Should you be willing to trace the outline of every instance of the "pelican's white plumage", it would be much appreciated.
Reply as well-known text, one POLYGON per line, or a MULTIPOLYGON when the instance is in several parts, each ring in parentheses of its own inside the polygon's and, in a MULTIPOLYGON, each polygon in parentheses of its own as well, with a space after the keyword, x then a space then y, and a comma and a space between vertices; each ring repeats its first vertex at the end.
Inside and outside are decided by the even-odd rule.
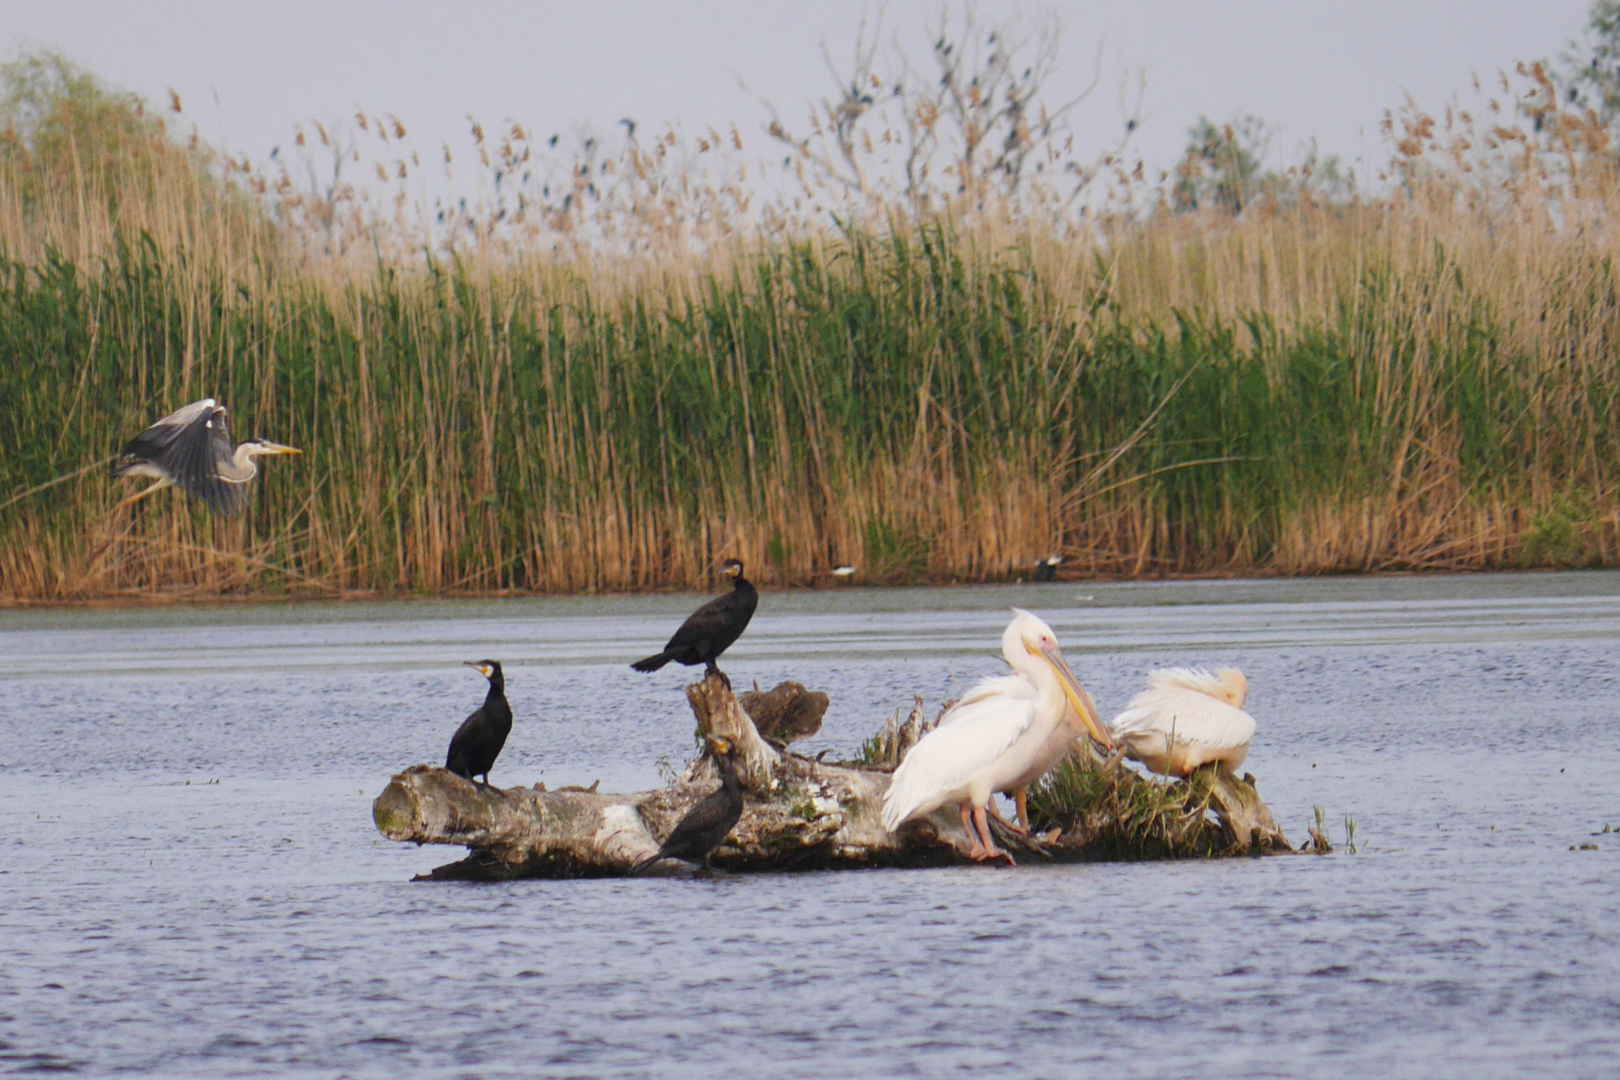
MULTIPOLYGON (((1082 716, 1072 707, 1066 707, 1061 721, 1051 732, 1023 774, 1015 780, 1012 789, 997 789, 1016 796, 1020 823, 1027 828, 1029 824, 1022 794, 1023 790, 1031 786, 1068 754, 1077 740, 1086 737, 1088 733, 1086 718, 1082 716)), ((1095 702, 1083 688, 1079 688, 1088 710, 1087 716, 1097 717, 1095 702)))
POLYGON ((1224 668, 1212 673, 1204 669, 1176 669, 1155 670, 1149 674, 1149 689, 1136 695, 1111 724, 1115 739, 1126 756, 1143 763, 1151 772, 1186 776, 1202 765, 1216 761, 1233 772, 1243 764, 1256 727, 1254 719, 1242 709, 1248 694, 1247 678, 1238 669, 1224 668))
MULTIPOLYGON (((966 801, 978 807, 984 804, 992 794, 1015 781, 1029 753, 1009 757, 1009 752, 1037 723, 1038 690, 1033 683, 1017 675, 984 679, 942 719, 939 726, 920 740, 897 769, 883 803, 883 824, 892 831, 910 817, 925 815, 941 807, 966 801)), ((1040 742, 1026 738, 1022 751, 1037 749, 1047 733, 1042 725, 1040 742)))
POLYGON ((882 822, 892 832, 906 821, 954 803, 958 806, 976 858, 1002 855, 990 839, 983 809, 993 793, 1020 787, 1068 719, 1071 703, 1092 735, 1107 744, 1111 741, 1064 661, 1050 627, 1028 611, 1017 610, 1003 637, 1003 655, 1016 674, 982 680, 948 712, 939 725, 913 747, 896 771, 884 799, 882 822))

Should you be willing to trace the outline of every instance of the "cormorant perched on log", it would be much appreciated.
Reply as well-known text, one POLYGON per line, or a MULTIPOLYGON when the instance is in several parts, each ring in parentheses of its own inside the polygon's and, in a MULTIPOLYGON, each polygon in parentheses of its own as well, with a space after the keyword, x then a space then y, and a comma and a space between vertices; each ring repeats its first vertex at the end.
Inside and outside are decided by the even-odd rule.
POLYGON ((489 771, 503 748, 512 726, 513 715, 504 693, 504 679, 500 662, 492 660, 465 663, 490 681, 484 704, 465 719, 452 737, 446 759, 445 769, 477 783, 475 777, 482 774, 484 786, 489 786, 489 771))
POLYGON ((729 679, 717 668, 716 659, 737 639, 747 626, 757 606, 758 594, 754 586, 743 577, 743 563, 729 558, 722 566, 722 573, 734 579, 733 591, 709 601, 690 616, 669 640, 662 652, 630 665, 635 670, 645 672, 656 671, 672 660, 686 666, 704 663, 707 673, 718 673, 730 686, 729 679))
POLYGON ((732 740, 723 736, 708 736, 708 748, 720 774, 721 786, 696 803, 675 826, 656 854, 636 864, 629 873, 636 874, 662 859, 675 858, 697 863, 708 870, 710 855, 740 819, 744 804, 743 791, 732 760, 737 746, 732 740))

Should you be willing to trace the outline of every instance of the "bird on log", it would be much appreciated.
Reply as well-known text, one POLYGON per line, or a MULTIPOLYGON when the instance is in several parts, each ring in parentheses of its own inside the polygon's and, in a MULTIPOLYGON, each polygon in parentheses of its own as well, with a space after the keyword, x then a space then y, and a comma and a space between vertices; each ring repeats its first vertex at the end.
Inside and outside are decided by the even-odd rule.
MULTIPOLYGON (((1078 688, 1083 709, 1065 706, 1062 719, 1053 729, 1025 769, 1009 786, 998 789, 1014 799, 1017 824, 1008 826, 1015 831, 1027 835, 1030 828, 1027 798, 1029 789, 1069 753, 1077 740, 1089 737, 1106 748, 1112 748, 1113 744, 1097 713, 1091 695, 1082 688, 1078 688)), ((992 815, 999 817, 992 803, 988 808, 992 815)))
POLYGON ((970 841, 970 858, 982 860, 1013 857, 996 846, 989 830, 986 807, 994 792, 1015 790, 1038 779, 1037 767, 1052 765, 1051 744, 1058 741, 1066 751, 1074 736, 1062 737, 1071 707, 1089 735, 1110 750, 1114 741, 1096 717, 1089 698, 1064 660, 1051 627, 1030 612, 1017 608, 1003 636, 1003 655, 1015 674, 984 679, 942 717, 938 726, 915 744, 896 770, 882 805, 882 824, 892 832, 911 819, 927 815, 944 806, 955 804, 970 841))
POLYGON ((1249 689, 1245 675, 1236 668, 1222 668, 1211 674, 1207 669, 1159 669, 1149 674, 1149 690, 1138 693, 1112 722, 1113 734, 1125 756, 1142 763, 1152 773, 1185 777, 1201 766, 1213 762, 1234 774, 1244 761, 1257 725, 1243 708, 1249 689))
POLYGON ((722 566, 722 573, 734 580, 732 591, 709 601, 688 617, 671 638, 661 652, 630 665, 635 671, 654 672, 672 661, 689 666, 703 663, 707 673, 717 674, 730 686, 729 678, 717 668, 716 659, 736 641, 750 622, 758 602, 757 589, 743 577, 743 565, 740 560, 728 559, 722 566))
POLYGON ((453 736, 447 754, 444 768, 477 784, 476 776, 483 775, 483 786, 489 787, 489 772, 502 750, 512 727, 513 715, 504 693, 504 679, 501 664, 493 659, 464 664, 476 669, 489 683, 484 703, 464 720, 453 736))
POLYGON ((151 478, 158 482, 122 500, 120 506, 127 506, 169 486, 177 487, 221 513, 234 513, 244 505, 244 486, 259 473, 255 457, 300 454, 300 449, 262 439, 253 439, 232 448, 226 420, 227 409, 212 398, 204 398, 163 417, 125 445, 112 469, 113 478, 151 478))
POLYGON ((636 874, 664 858, 676 858, 699 864, 704 870, 709 869, 710 856, 740 819, 744 804, 743 790, 733 761, 736 743, 727 737, 710 735, 705 742, 720 774, 721 786, 696 803, 679 821, 656 853, 633 866, 629 873, 636 874))

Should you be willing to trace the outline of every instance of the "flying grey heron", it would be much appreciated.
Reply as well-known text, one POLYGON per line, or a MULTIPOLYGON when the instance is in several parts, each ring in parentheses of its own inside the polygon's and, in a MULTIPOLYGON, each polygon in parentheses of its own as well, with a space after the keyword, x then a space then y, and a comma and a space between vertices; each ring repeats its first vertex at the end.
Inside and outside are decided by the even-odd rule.
POLYGON ((302 453, 299 449, 261 439, 247 441, 232 449, 226 421, 226 407, 207 397, 165 416, 128 443, 122 450, 113 469, 113 477, 150 477, 158 482, 121 501, 120 506, 129 505, 165 487, 178 486, 191 496, 201 499, 217 512, 232 513, 243 505, 243 486, 258 474, 254 457, 302 453))

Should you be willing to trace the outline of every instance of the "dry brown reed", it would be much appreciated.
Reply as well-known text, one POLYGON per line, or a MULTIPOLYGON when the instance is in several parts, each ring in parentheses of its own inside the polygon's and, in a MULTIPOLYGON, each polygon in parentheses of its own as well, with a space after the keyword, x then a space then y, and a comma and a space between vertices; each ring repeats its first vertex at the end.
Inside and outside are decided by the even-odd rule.
MULTIPOLYGON (((1037 192, 960 191, 926 210, 889 200, 822 227, 805 192, 781 190, 761 209, 737 133, 704 133, 701 153, 673 135, 595 153, 590 187, 569 161, 543 169, 523 128, 480 138, 486 196, 440 221, 393 189, 334 184, 316 193, 184 141, 133 105, 96 122, 63 114, 67 150, 13 135, 0 146, 0 420, 0 599, 13 602, 243 595, 605 590, 703 586, 720 557, 741 556, 764 584, 805 584, 848 562, 868 581, 999 580, 1058 550, 1077 574, 1284 573, 1614 564, 1620 556, 1611 342, 1620 332, 1611 216, 1620 198, 1601 130, 1538 96, 1539 73, 1529 68, 1507 94, 1542 111, 1537 136, 1521 112, 1392 115, 1388 195, 1344 204, 1301 198, 1251 206, 1243 214, 1076 211, 1037 192), (258 433, 305 447, 305 459, 269 462, 245 518, 220 521, 167 495, 116 512, 117 489, 97 470, 23 495, 99 460, 161 413, 208 394, 230 404, 240 438, 258 433), (81 154, 79 129, 94 130, 101 153, 81 154)), ((403 126, 362 115, 363 134, 392 149, 403 126)), ((343 153, 352 143, 324 128, 307 145, 343 153)), ((382 170, 407 185, 421 164, 399 157, 382 170)), ((1112 179, 1141 207, 1142 187, 1124 170, 1112 179)))

